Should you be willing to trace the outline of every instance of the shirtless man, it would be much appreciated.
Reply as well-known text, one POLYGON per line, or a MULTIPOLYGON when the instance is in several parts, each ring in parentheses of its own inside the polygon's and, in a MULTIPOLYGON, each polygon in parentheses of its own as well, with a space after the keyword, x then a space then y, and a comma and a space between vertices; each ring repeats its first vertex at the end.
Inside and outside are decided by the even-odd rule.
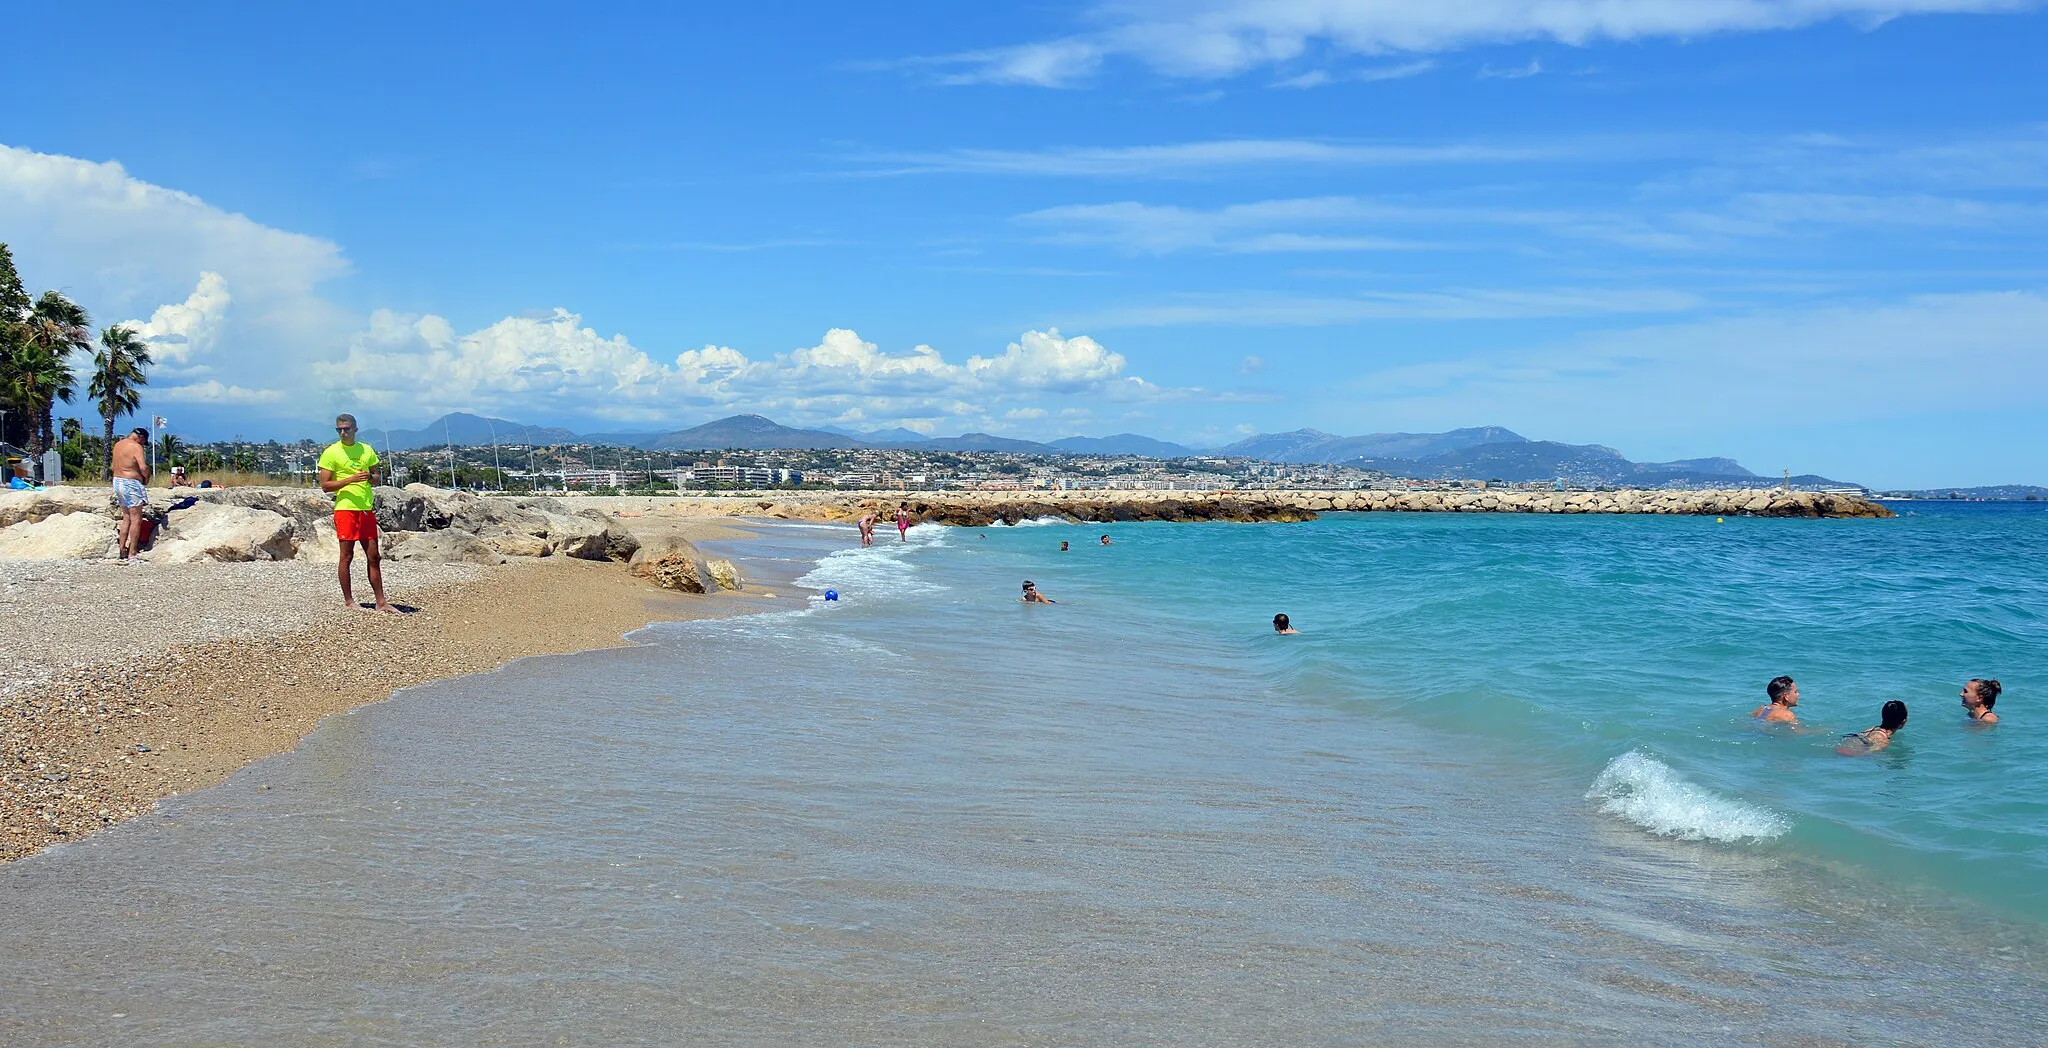
POLYGON ((146 486, 150 477, 148 462, 149 430, 138 427, 114 444, 112 451, 113 498, 122 512, 118 528, 119 560, 126 563, 134 556, 141 538, 141 510, 147 503, 146 486))
POLYGON ((1037 589, 1034 582, 1026 580, 1023 584, 1023 594, 1021 598, 1021 603, 1032 604, 1053 604, 1057 602, 1047 597, 1037 589))
POLYGON ((1274 615, 1273 624, 1276 634, 1285 635, 1295 635, 1301 632, 1291 627, 1291 623, 1288 615, 1282 613, 1274 615))
POLYGON ((860 518, 858 525, 862 547, 873 545, 873 534, 876 521, 876 514, 871 512, 860 518))
POLYGON ((1993 711, 1996 701, 2002 690, 2000 682, 1994 679, 1973 678, 1964 684, 1961 694, 1961 702, 1971 719, 1978 724, 1989 725, 1998 723, 1999 718, 1993 711))
POLYGON ((1769 704, 1753 711, 1752 717, 1767 723, 1786 723, 1797 724, 1797 716, 1792 709, 1798 705, 1799 692, 1796 684, 1791 676, 1780 676, 1768 682, 1767 689, 1769 704))

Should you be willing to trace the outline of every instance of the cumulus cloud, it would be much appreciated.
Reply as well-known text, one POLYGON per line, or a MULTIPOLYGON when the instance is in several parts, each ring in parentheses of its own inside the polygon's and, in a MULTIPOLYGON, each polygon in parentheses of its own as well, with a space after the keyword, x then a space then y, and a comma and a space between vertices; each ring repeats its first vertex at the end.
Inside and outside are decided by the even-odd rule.
POLYGON ((1579 46, 1605 40, 1620 41, 1790 29, 1839 19, 1870 27, 1899 16, 1924 13, 2021 11, 2031 6, 2028 0, 1632 0, 1623 4, 1609 0, 1435 0, 1426 4, 1407 0, 1119 0, 1097 4, 1088 20, 1103 28, 1072 36, 921 60, 919 64, 938 66, 947 82, 1069 87, 1082 83, 1112 57, 1131 57, 1168 76, 1216 79, 1299 59, 1313 51, 1366 55, 1439 53, 1479 45, 1537 40, 1579 46))
POLYGON ((274 404, 286 401, 290 395, 284 391, 273 389, 254 389, 225 384, 217 380, 207 380, 202 382, 154 389, 149 392, 154 399, 176 403, 223 405, 253 405, 274 404))
POLYGON ((172 374, 204 373, 208 366, 195 361, 195 356, 205 356, 218 342, 224 317, 232 299, 224 278, 218 272, 203 272, 195 289, 184 301, 159 306, 147 321, 130 321, 126 323, 149 345, 155 362, 172 374))
POLYGON ((546 316, 508 318, 469 334, 457 334, 444 318, 378 312, 337 361, 315 365, 314 373, 329 401, 371 404, 397 411, 511 410, 544 397, 556 411, 569 410, 622 421, 665 421, 711 409, 783 410, 804 421, 857 420, 863 418, 985 418, 1001 404, 1037 394, 1129 394, 1153 388, 1138 378, 1122 375, 1126 360, 1086 335, 1064 336, 1056 330, 1026 332, 1000 353, 952 362, 927 344, 892 354, 848 329, 830 329, 817 344, 757 359, 731 347, 712 345, 680 352, 669 362, 660 361, 621 335, 601 336, 576 314, 559 308, 546 316))

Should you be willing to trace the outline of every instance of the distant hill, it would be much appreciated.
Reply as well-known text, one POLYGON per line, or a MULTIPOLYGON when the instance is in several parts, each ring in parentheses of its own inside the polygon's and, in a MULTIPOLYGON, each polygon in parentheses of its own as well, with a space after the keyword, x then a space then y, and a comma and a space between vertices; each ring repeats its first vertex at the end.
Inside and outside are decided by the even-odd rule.
POLYGON ((1883 494, 1900 495, 1921 499, 1954 499, 2032 501, 2048 501, 2048 488, 2017 484, 1943 489, 1926 489, 1898 492, 1887 492, 1883 494))
POLYGON ((829 425, 818 427, 819 431, 834 433, 868 444, 918 443, 928 439, 924 434, 902 427, 862 432, 829 425))
POLYGON ((1216 454, 1256 458, 1285 463, 1340 463, 1362 458, 1383 459, 1419 459, 1482 445, 1521 442, 1526 439, 1507 429, 1490 426, 1458 429, 1440 433, 1383 433, 1344 437, 1309 429, 1277 434, 1260 434, 1217 449, 1216 454))
MULTIPOLYGON (((1509 482, 1542 482, 1561 478, 1571 483, 1655 487, 1673 484, 1708 484, 1747 485, 1762 479, 1730 458, 1710 458, 1661 463, 1633 463, 1615 449, 1599 445, 1577 445, 1520 439, 1510 442, 1482 444, 1419 458, 1364 458, 1348 461, 1345 465, 1419 479, 1496 479, 1509 482)), ((1837 487, 1852 485, 1812 474, 1790 478, 1795 485, 1837 487)))
POLYGON ((1183 445, 1130 433, 1097 438, 1077 436, 1063 438, 1049 442, 1053 448, 1072 454, 1095 455, 1133 455, 1160 458, 1177 458, 1194 454, 1193 450, 1183 445))
MULTIPOLYGON (((1050 445, 1031 441, 999 437, 990 434, 974 432, 951 438, 932 438, 907 445, 914 450, 971 451, 988 451, 1040 455, 1059 455, 1060 450, 1050 445)), ((901 447, 906 445, 895 444, 890 446, 901 447)))
POLYGON ((745 449, 807 449, 860 447, 864 442, 832 432, 786 427, 758 415, 735 415, 687 429, 661 434, 637 445, 650 450, 712 450, 732 448, 745 449))
POLYGON ((386 450, 401 451, 453 443, 459 446, 483 446, 493 444, 516 444, 537 443, 543 445, 577 442, 583 440, 571 431, 559 427, 529 426, 502 419, 482 417, 467 413, 450 413, 418 430, 396 429, 367 429, 362 434, 363 438, 386 450))

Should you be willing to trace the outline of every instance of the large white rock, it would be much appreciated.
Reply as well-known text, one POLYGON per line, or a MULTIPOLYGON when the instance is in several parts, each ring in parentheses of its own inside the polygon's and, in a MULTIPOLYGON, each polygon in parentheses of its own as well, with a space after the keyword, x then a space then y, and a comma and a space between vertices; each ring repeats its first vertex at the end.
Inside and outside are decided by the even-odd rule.
POLYGON ((103 513, 112 505, 110 488, 57 486, 40 491, 17 491, 0 489, 0 529, 22 522, 38 522, 54 516, 83 512, 90 513, 103 513))
POLYGON ((293 521, 282 514, 262 509, 202 502, 191 507, 172 512, 149 557, 155 563, 188 563, 202 561, 246 561, 291 559, 295 549, 293 521))
POLYGON ((102 514, 74 512, 44 517, 37 521, 25 521, 0 529, 0 559, 83 559, 105 557, 116 538, 118 528, 115 522, 102 514))

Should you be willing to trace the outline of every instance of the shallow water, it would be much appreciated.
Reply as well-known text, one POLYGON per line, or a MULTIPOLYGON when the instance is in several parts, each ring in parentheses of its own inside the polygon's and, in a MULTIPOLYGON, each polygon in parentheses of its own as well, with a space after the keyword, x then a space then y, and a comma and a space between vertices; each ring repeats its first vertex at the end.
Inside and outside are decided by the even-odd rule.
MULTIPOLYGON (((303 747, 133 823, 0 870, 0 1043, 969 1044, 1500 1043, 2034 1044, 2048 1027, 2042 739, 2035 727, 2046 517, 1925 506, 1892 522, 1362 515, 1301 525, 1113 525, 1111 548, 1090 544, 1102 527, 914 531, 912 544, 828 555, 807 581, 843 597, 808 611, 650 628, 643 647, 524 661, 495 674, 437 683, 326 723, 303 747), (1892 750, 1863 761, 1833 755, 1834 735, 1867 726, 1890 697, 1911 702, 1915 716, 1892 750), (1800 677, 1810 736, 1751 727, 1763 682, 1780 671, 1800 677), (1963 676, 2002 677, 2004 725, 1972 731, 1953 702, 1963 676), (1013 592, 1029 576, 1063 604, 1023 608, 1013 592), (1276 639, 1265 621, 1281 609, 1306 633, 1276 639)), ((816 557, 832 533, 788 528, 756 548, 791 565, 816 557)))

